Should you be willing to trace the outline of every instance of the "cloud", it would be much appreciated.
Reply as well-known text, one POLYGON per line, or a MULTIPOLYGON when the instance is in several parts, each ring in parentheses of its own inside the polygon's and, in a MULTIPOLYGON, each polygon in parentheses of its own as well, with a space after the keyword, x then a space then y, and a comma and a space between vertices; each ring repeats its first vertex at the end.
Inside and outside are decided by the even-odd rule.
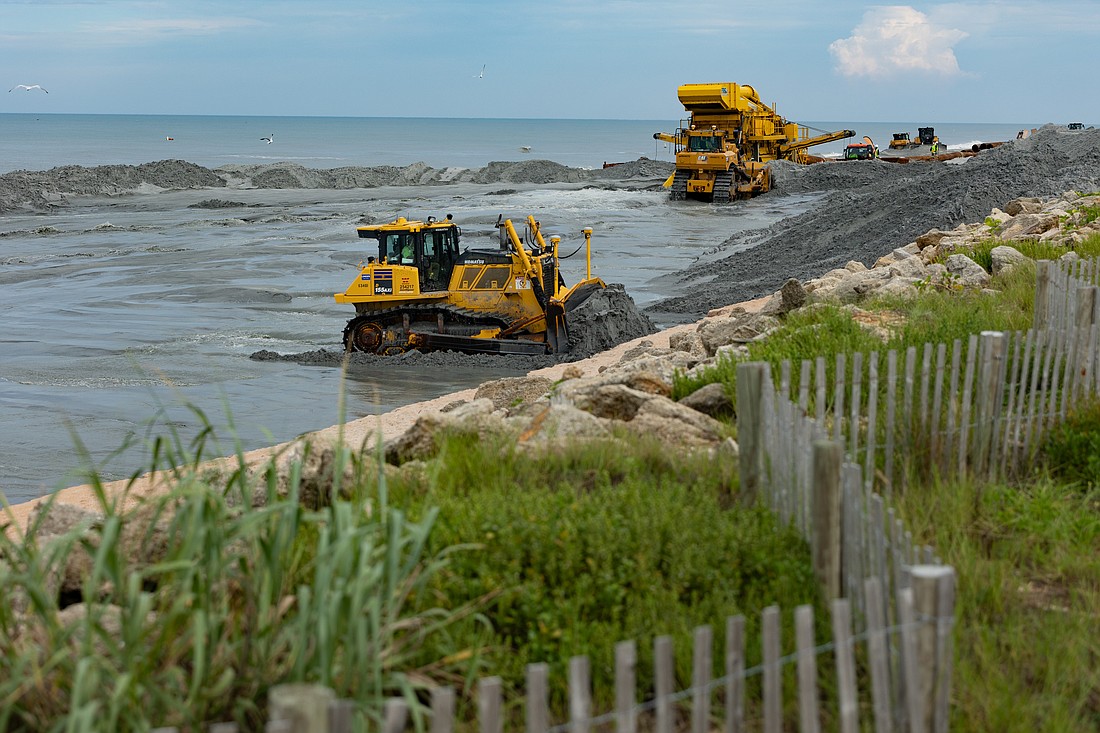
POLYGON ((869 9, 848 38, 836 40, 828 47, 836 62, 836 70, 847 76, 888 77, 914 71, 920 71, 949 76, 961 75, 953 46, 969 35, 958 29, 935 26, 926 15, 909 6, 883 6, 869 9))

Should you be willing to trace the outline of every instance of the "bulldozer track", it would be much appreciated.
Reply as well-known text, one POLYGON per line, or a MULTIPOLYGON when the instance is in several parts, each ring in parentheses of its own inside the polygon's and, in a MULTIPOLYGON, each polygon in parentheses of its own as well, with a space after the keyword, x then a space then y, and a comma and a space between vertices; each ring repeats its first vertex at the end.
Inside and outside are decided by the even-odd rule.
POLYGON ((469 336, 484 328, 498 327, 504 329, 514 320, 510 315, 496 312, 476 311, 447 304, 412 303, 360 314, 348 321, 343 332, 344 351, 366 351, 370 353, 399 353, 408 349, 405 327, 405 316, 410 316, 410 331, 438 334, 439 315, 443 316, 445 330, 441 333, 451 339, 469 336), (357 348, 356 340, 358 331, 373 324, 379 339, 378 349, 357 348), (446 326, 466 326, 471 333, 464 334, 449 330, 446 326), (383 337, 388 331, 397 334, 392 338, 383 337), (387 343, 396 345, 384 347, 387 343), (422 328, 428 324, 432 328, 422 328))
POLYGON ((687 196, 687 183, 690 176, 690 171, 679 169, 675 171, 674 178, 670 190, 670 200, 685 200, 687 196))
POLYGON ((730 192, 733 180, 733 174, 728 171, 722 171, 717 173, 713 186, 713 192, 712 201, 716 203, 728 203, 731 197, 730 192))

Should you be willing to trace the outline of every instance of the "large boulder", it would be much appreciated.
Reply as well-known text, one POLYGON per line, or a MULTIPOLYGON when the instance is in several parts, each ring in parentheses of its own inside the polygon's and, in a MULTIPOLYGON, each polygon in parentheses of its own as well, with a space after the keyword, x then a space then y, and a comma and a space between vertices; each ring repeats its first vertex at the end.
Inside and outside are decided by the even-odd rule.
POLYGON ((484 398, 466 403, 447 413, 438 412, 421 415, 405 433, 387 442, 384 449, 386 462, 398 465, 410 460, 431 458, 437 454, 445 435, 458 434, 473 435, 483 440, 507 436, 515 437, 519 429, 496 412, 492 400, 484 398))
POLYGON ((680 404, 717 419, 729 418, 734 416, 734 405, 722 383, 713 382, 700 388, 679 400, 680 404))
POLYGON ((967 289, 982 289, 988 286, 991 278, 990 274, 983 268, 966 255, 954 254, 948 257, 944 263, 948 273, 956 279, 960 286, 967 289))
POLYGON ((1010 270, 1014 267, 1030 262, 1030 258, 1023 254, 1018 250, 1012 247, 1001 245, 991 249, 991 256, 992 262, 991 269, 994 276, 1004 273, 1010 270))
POLYGON ((476 391, 473 399, 490 399, 496 410, 516 407, 522 403, 533 402, 549 393, 554 381, 545 376, 523 376, 498 379, 483 383, 476 391))

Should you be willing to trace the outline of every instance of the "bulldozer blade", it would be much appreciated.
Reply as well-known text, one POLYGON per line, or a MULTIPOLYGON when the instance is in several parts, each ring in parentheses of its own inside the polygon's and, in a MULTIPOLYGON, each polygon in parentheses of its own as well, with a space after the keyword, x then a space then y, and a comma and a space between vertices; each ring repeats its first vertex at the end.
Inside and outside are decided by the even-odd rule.
POLYGON ((546 317, 547 328, 546 335, 548 344, 552 353, 562 353, 569 350, 569 341, 564 308, 561 304, 552 303, 548 306, 546 317))

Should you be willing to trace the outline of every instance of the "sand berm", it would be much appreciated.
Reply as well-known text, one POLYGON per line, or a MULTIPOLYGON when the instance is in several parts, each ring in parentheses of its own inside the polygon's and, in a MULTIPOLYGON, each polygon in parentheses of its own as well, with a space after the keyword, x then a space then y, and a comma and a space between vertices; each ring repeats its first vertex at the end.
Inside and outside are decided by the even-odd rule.
MULTIPOLYGON (((1066 191, 1093 192, 1100 190, 1100 129, 1074 130, 1047 124, 1032 135, 957 161, 895 163, 880 161, 829 162, 805 166, 779 162, 771 164, 776 187, 765 197, 811 194, 809 209, 764 229, 735 234, 698 258, 678 275, 677 295, 650 306, 653 312, 682 314, 684 320, 701 318, 712 309, 762 298, 778 290, 790 277, 806 281, 853 260, 870 263, 932 229, 949 230, 962 223, 983 221, 993 209, 1021 196, 1054 197, 1066 191)), ((643 159, 599 170, 569 168, 549 161, 494 163, 479 169, 435 169, 420 163, 404 167, 364 167, 318 170, 287 163, 253 166, 232 165, 209 169, 182 161, 163 161, 136 166, 63 167, 41 172, 17 171, 0 176, 0 212, 56 209, 78 196, 110 196, 161 190, 211 189, 212 196, 232 198, 232 190, 241 188, 366 189, 382 186, 445 186, 453 183, 520 184, 568 183, 615 188, 657 188, 672 169, 671 163, 643 159)), ((672 329, 646 335, 647 319, 624 308, 621 321, 589 343, 579 345, 573 357, 575 366, 587 371, 615 362, 620 354, 643 337, 665 346, 672 329)), ((470 390, 429 402, 406 406, 382 416, 365 418, 340 428, 348 440, 364 437, 377 427, 386 438, 400 434, 416 417, 474 393, 470 390)), ((532 360, 529 367, 556 379, 566 364, 532 360)), ((62 502, 90 505, 91 497, 80 487, 62 491, 62 502)), ((15 506, 17 517, 25 518, 34 502, 15 506)), ((247 454, 250 460, 261 460, 272 448, 247 454)), ((693 201, 668 205, 708 206, 693 201)))

